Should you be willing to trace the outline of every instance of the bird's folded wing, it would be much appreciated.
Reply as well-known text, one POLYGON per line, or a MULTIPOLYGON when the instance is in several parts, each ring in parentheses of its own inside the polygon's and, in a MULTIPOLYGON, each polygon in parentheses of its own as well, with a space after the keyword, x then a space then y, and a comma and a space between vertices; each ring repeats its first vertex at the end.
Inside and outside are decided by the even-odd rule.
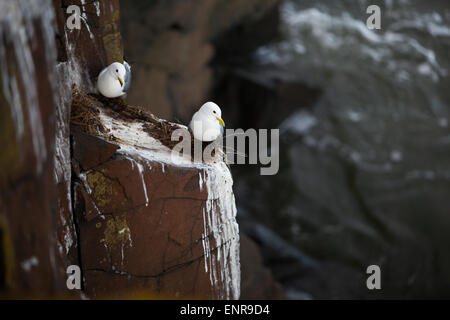
POLYGON ((123 92, 127 92, 130 87, 131 83, 131 68, 129 64, 128 64, 125 60, 123 64, 125 67, 126 73, 124 79, 124 85, 122 90, 123 92))

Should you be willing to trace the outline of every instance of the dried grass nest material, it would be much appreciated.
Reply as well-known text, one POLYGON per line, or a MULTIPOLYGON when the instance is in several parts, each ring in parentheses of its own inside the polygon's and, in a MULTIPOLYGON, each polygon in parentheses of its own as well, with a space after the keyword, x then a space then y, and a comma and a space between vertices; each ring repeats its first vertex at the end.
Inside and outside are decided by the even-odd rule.
POLYGON ((71 117, 70 121, 71 125, 76 126, 88 134, 98 136, 107 136, 109 140, 114 140, 114 137, 108 136, 109 130, 103 124, 99 116, 101 108, 106 109, 116 118, 121 118, 125 120, 139 120, 144 122, 143 129, 150 136, 158 140, 164 145, 171 149, 180 141, 172 141, 171 138, 173 132, 178 129, 184 129, 181 126, 164 120, 159 119, 152 114, 137 107, 126 104, 121 98, 111 99, 107 99, 97 94, 87 94, 78 89, 74 88, 72 92, 72 100, 71 117))

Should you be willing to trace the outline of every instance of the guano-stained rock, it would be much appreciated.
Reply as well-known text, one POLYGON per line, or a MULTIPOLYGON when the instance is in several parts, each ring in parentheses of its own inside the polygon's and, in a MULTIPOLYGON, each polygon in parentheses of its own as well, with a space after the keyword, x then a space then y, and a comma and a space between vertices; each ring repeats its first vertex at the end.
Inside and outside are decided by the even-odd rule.
MULTIPOLYGON (((48 0, 0 2, 0 69, 0 141, 2 145, 0 156, 0 291, 9 297, 65 298, 71 296, 79 297, 83 290, 89 298, 102 298, 114 296, 131 297, 141 292, 147 297, 239 298, 240 287, 239 238, 231 175, 223 163, 193 164, 189 161, 179 165, 172 163, 163 149, 140 128, 135 143, 123 142, 123 127, 113 128, 117 119, 103 117, 114 136, 118 135, 121 141, 111 142, 73 130, 69 127, 72 86, 92 91, 95 75, 110 62, 123 60, 123 52, 119 30, 119 0, 84 1, 48 0), (84 279, 82 291, 69 291, 66 286, 66 267, 73 264, 82 266, 84 279), (70 30, 66 27, 67 7, 73 4, 82 8, 82 29, 70 30), (149 151, 145 141, 152 141, 149 151)), ((193 32, 187 38, 175 33, 169 35, 175 42, 193 46, 192 55, 199 47, 201 54, 183 77, 154 73, 155 79, 170 80, 170 90, 177 93, 177 99, 191 98, 191 104, 203 98, 209 86, 211 71, 206 66, 213 54, 212 46, 204 41, 201 34, 193 32), (193 74, 199 76, 191 82, 193 74)), ((179 112, 187 115, 190 109, 181 106, 179 112)), ((189 60, 181 59, 179 66, 185 66, 189 60)), ((162 84, 161 92, 168 88, 162 84)), ((154 85, 153 92, 160 90, 154 85)))
POLYGON ((85 279, 85 292, 91 298, 120 297, 137 290, 146 296, 153 295, 171 298, 185 297, 215 299, 238 299, 240 290, 239 238, 231 175, 225 163, 196 164, 184 158, 182 165, 171 162, 169 150, 142 130, 142 121, 125 120, 101 109, 100 118, 109 130, 108 136, 119 142, 119 149, 113 152, 118 145, 92 136, 88 140, 85 134, 74 131, 73 136, 74 163, 78 174, 78 181, 75 185, 76 198, 75 209, 78 221, 82 267, 85 279), (109 159, 99 159, 101 150, 111 150, 109 159), (89 156, 76 156, 89 153, 89 156))

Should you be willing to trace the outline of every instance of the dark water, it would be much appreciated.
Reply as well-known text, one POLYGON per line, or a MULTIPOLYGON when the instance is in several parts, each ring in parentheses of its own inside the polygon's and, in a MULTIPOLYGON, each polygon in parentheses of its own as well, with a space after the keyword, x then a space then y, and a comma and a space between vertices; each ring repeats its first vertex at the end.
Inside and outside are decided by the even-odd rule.
POLYGON ((234 168, 237 199, 242 228, 262 244, 266 261, 292 298, 393 298, 450 297, 450 21, 450 1, 330 1, 288 0, 281 7, 283 40, 257 49, 255 56, 261 70, 274 69, 294 79, 322 89, 322 96, 312 108, 300 109, 281 124, 280 173, 273 177, 259 177, 257 169, 234 168), (372 264, 380 265, 382 274, 382 289, 373 293, 366 288, 366 267, 372 264), (382 11, 381 30, 371 31, 366 28, 366 8, 371 4, 378 4, 382 11))

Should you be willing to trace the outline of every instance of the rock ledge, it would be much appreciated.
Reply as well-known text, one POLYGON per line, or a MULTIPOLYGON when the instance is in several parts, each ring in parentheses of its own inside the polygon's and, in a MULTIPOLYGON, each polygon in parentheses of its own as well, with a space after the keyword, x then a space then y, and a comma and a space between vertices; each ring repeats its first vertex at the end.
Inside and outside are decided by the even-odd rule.
POLYGON ((138 291, 171 297, 196 297, 218 299, 239 299, 240 291, 239 233, 236 221, 236 208, 232 187, 233 181, 229 170, 224 162, 206 163, 196 163, 184 158, 174 162, 170 149, 146 132, 146 116, 162 122, 148 113, 143 117, 127 118, 116 112, 105 107, 99 102, 95 109, 104 132, 97 136, 86 133, 74 127, 72 131, 73 167, 75 174, 75 211, 79 233, 82 268, 85 280, 85 290, 88 296, 93 298, 115 296, 138 291))

